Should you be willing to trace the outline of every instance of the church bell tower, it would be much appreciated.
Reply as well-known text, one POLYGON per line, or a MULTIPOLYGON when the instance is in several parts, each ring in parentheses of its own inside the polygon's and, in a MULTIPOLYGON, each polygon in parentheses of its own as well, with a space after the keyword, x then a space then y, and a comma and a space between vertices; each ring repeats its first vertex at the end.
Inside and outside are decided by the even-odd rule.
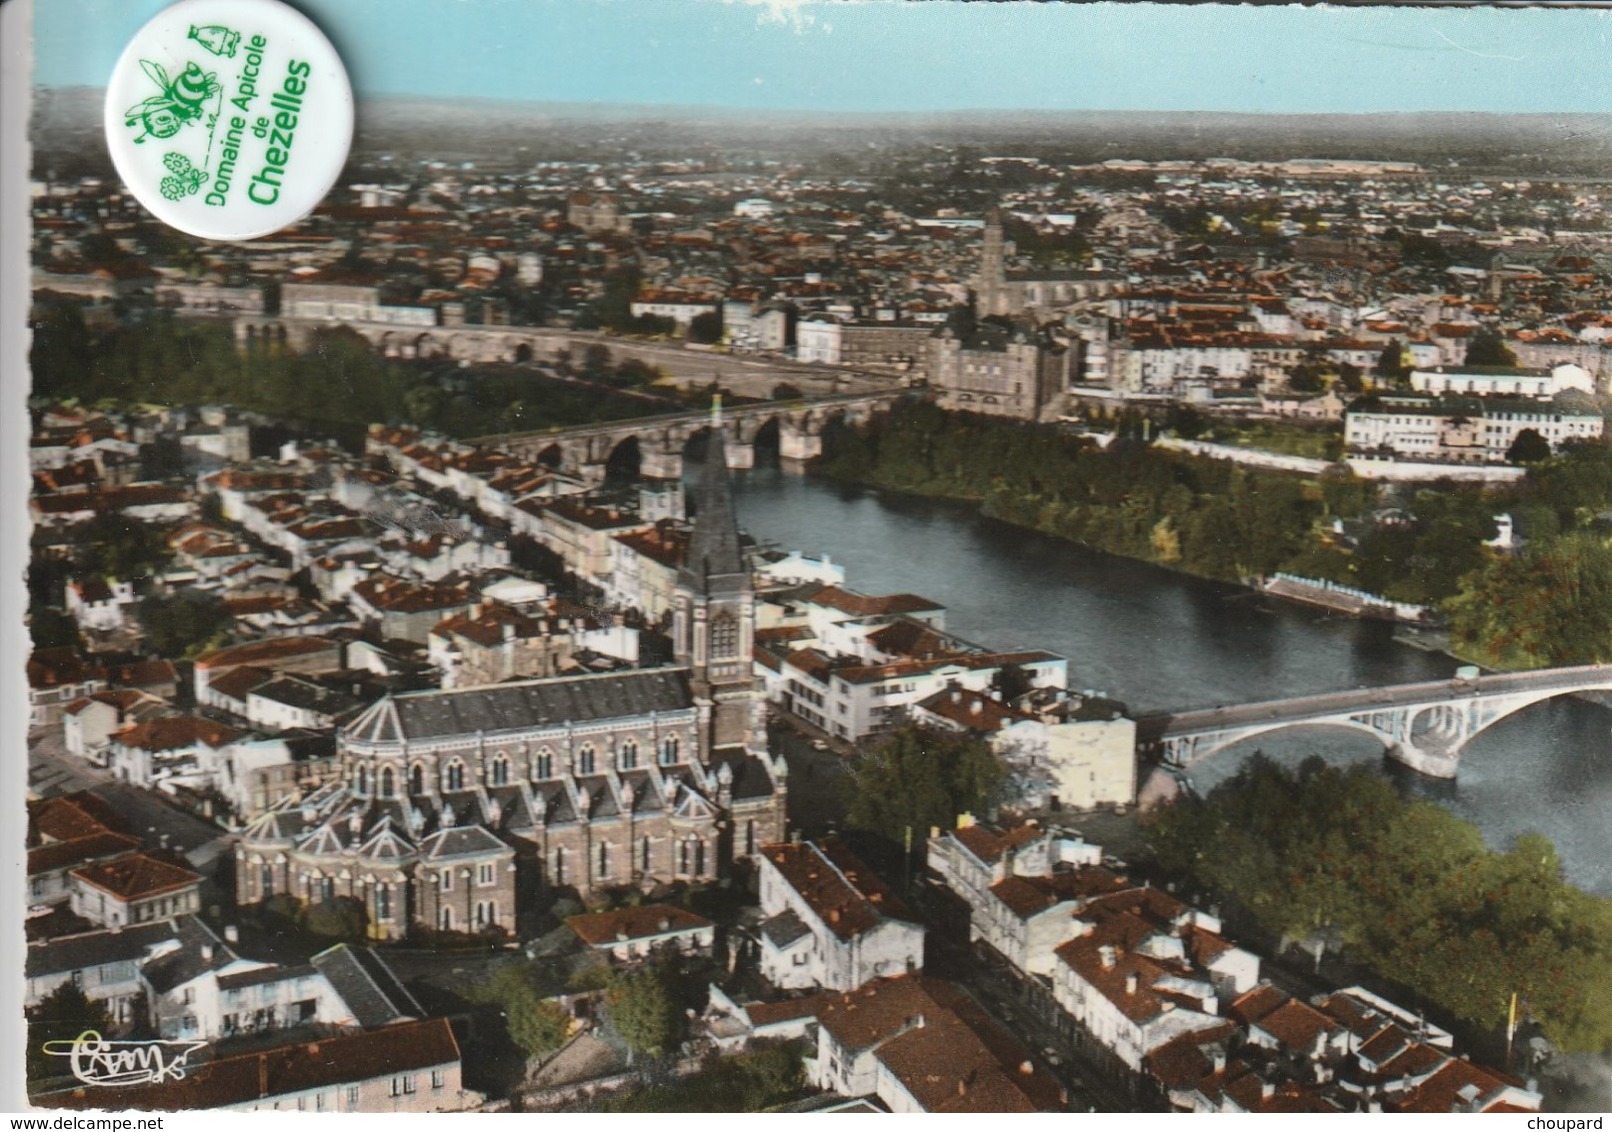
POLYGON ((714 404, 703 475, 695 497, 697 510, 684 563, 679 572, 674 610, 673 639, 676 663, 689 667, 695 699, 708 723, 702 755, 709 762, 713 753, 723 749, 759 750, 758 733, 761 703, 753 675, 754 596, 751 575, 741 548, 726 457, 727 438, 719 400, 714 404))

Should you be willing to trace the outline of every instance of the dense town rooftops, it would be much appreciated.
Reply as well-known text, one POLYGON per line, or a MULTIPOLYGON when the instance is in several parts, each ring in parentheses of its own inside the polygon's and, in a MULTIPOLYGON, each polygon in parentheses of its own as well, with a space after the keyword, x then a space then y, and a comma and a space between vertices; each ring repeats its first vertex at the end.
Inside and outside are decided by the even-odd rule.
POLYGON ((105 679, 105 671, 100 665, 84 659, 70 646, 35 649, 27 663, 27 674, 30 686, 35 689, 41 689, 86 683, 105 679))
POLYGON ((927 598, 908 593, 885 595, 866 595, 837 586, 825 585, 803 591, 799 596, 804 601, 859 617, 896 614, 907 614, 942 611, 944 606, 927 598))
POLYGON ((132 832, 123 816, 111 805, 89 791, 80 791, 72 794, 31 801, 28 806, 31 838, 42 842, 66 841, 106 831, 126 833, 132 832))
POLYGON ((57 841, 29 850, 27 860, 27 871, 30 876, 78 866, 87 863, 120 856, 138 849, 140 842, 134 837, 109 831, 102 831, 67 840, 57 841))
POLYGON ((620 942, 649 939, 713 928, 713 922, 688 910, 667 904, 651 904, 633 908, 624 908, 613 911, 568 917, 566 924, 590 947, 607 947, 620 942))
POLYGON ((238 738, 242 732, 208 719, 186 716, 177 716, 151 720, 124 728, 113 734, 112 740, 127 749, 157 752, 190 748, 200 744, 218 748, 238 738))
POLYGON ((137 852, 112 860, 95 863, 73 870, 72 876, 124 901, 142 899, 184 889, 199 884, 202 878, 192 870, 147 852, 137 852))
POLYGON ((848 993, 817 997, 817 1020, 840 1046, 855 1052, 872 1049, 883 1066, 924 1109, 933 1112, 1045 1112, 1061 1107, 1061 1090, 1049 1075, 1033 1066, 1027 1050, 988 1016, 956 986, 929 977, 909 975, 874 981, 848 993))
POLYGON ((776 844, 764 847, 762 852, 813 912, 842 940, 852 940, 889 918, 909 920, 910 916, 891 888, 834 836, 815 842, 776 844))
POLYGON ((195 667, 202 670, 232 668, 247 665, 270 668, 277 664, 326 652, 339 650, 339 643, 332 639, 318 636, 303 637, 279 637, 229 646, 203 654, 195 660, 195 667))

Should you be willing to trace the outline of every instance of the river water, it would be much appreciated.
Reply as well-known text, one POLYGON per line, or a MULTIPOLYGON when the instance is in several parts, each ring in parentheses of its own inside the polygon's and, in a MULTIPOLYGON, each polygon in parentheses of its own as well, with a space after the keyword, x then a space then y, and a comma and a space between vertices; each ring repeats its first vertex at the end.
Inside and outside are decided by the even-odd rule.
MULTIPOLYGON (((1071 688, 1104 691, 1139 711, 1207 706, 1453 676, 1456 661, 1393 639, 1392 626, 1344 618, 1080 547, 985 518, 967 506, 849 487, 764 466, 734 475, 740 524, 761 543, 828 556, 847 569, 847 586, 867 593, 911 591, 945 604, 949 630, 993 649, 1042 648, 1069 658, 1071 688)), ((1381 749, 1360 734, 1312 727, 1259 738, 1258 748, 1286 762, 1317 753, 1332 762, 1378 761, 1406 794, 1436 800, 1480 827, 1489 845, 1503 849, 1518 832, 1538 831, 1556 843, 1570 880, 1590 891, 1612 897, 1612 712, 1579 700, 1561 699, 1521 711, 1474 739, 1462 756, 1457 782, 1434 782, 1382 759, 1381 749)), ((1194 785, 1205 789, 1236 769, 1240 750, 1232 748, 1194 770, 1194 785)))

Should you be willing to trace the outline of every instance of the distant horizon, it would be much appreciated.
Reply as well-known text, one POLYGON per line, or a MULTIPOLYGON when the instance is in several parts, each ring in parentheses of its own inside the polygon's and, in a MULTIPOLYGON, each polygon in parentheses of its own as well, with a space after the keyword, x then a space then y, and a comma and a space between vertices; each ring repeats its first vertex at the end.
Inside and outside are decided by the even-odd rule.
MULTIPOLYGON (((712 103, 660 103, 591 101, 576 99, 497 97, 477 95, 424 95, 416 93, 382 92, 363 95, 370 102, 476 103, 494 106, 571 108, 606 111, 636 111, 656 115, 674 115, 681 112, 719 112, 729 116, 849 118, 958 118, 1014 115, 1048 118, 1083 116, 1192 117, 1217 118, 1257 117, 1274 118, 1388 118, 1433 117, 1532 118, 1612 118, 1612 107, 1599 110, 1388 110, 1336 111, 1143 109, 1070 107, 1053 109, 985 107, 963 107, 933 110, 831 110, 796 107, 761 107, 712 103)), ((86 84, 58 86, 34 85, 34 92, 103 94, 105 87, 86 84)))
MULTIPOLYGON (((1093 113, 1314 115, 1441 114, 1546 115, 1612 113, 1612 90, 1606 85, 1608 12, 1600 10, 1013 3, 765 0, 297 0, 343 52, 360 97, 444 99, 783 114, 944 116, 1001 113, 1093 113)), ((35 11, 35 86, 45 90, 101 87, 124 43, 169 0, 50 0, 35 11)))

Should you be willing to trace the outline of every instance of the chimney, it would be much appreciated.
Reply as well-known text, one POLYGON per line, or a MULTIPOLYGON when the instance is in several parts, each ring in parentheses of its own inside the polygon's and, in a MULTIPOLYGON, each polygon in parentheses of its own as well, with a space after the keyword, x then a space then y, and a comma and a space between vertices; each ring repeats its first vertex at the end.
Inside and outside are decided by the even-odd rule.
POLYGON ((1273 1082, 1261 1080, 1261 1099, 1268 1100, 1274 1096, 1275 1090, 1275 1086, 1273 1082))
POLYGON ((1127 974, 1126 981, 1126 994, 1133 996, 1138 993, 1139 983, 1139 976, 1135 973, 1127 974))
POLYGON ((201 956, 204 962, 210 962, 214 957, 214 946, 210 943, 203 943, 200 948, 201 956))
POLYGON ((1033 1066, 1031 1061, 1027 1059, 1020 1063, 1019 1069, 1020 1075, 1028 1076, 1033 1073, 1033 1066))
POLYGON ((658 921, 658 930, 663 933, 669 931, 671 927, 671 923, 669 918, 663 917, 658 921))
POLYGON ((235 944, 239 942, 239 933, 237 925, 229 925, 224 928, 224 936, 226 943, 235 944))
POLYGON ((970 708, 971 714, 978 715, 982 713, 983 709, 983 702, 980 700, 976 700, 971 703, 970 708))
POLYGON ((1113 945, 1101 945, 1099 948, 1099 955, 1101 964, 1104 969, 1111 969, 1115 966, 1116 954, 1113 945))

